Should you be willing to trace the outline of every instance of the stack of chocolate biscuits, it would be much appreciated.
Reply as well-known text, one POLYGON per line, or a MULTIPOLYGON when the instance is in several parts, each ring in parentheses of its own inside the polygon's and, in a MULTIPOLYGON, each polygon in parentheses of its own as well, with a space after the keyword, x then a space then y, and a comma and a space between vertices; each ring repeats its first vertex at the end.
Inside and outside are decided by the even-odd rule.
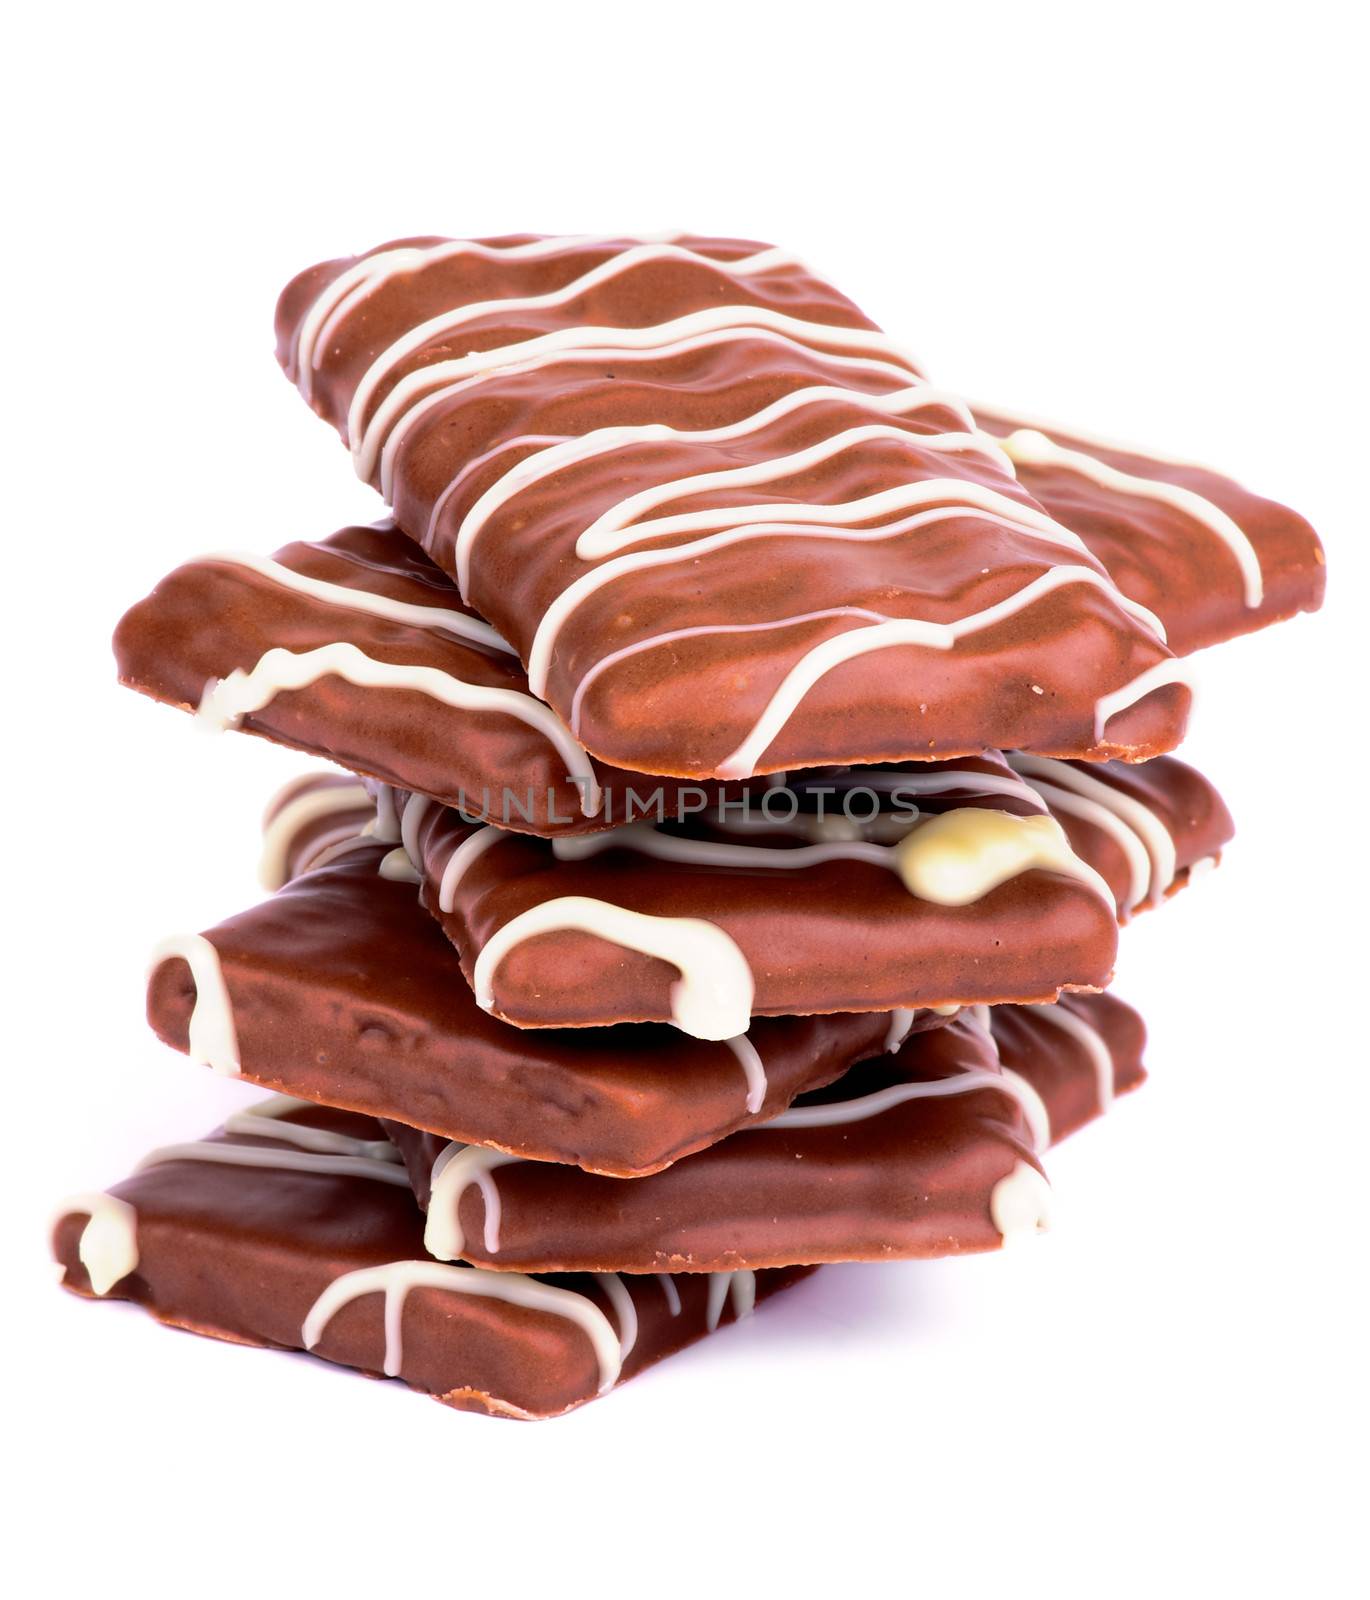
POLYGON ((1215 473, 966 405, 789 252, 739 240, 517 237, 472 242, 417 238, 308 269, 286 287, 277 314, 278 359, 307 402, 335 427, 394 518, 275 551, 215 553, 173 571, 118 627, 121 680, 218 728, 236 727, 337 763, 289 786, 266 815, 263 903, 159 948, 148 988, 152 1028, 193 1060, 275 1091, 203 1139, 154 1151, 125 1183, 68 1202, 54 1236, 69 1289, 138 1301, 163 1321, 240 1342, 300 1348, 497 1415, 548 1417, 581 1403, 826 1264, 994 1250, 1046 1224, 1045 1151, 1143 1079, 1141 1019, 1109 992, 1120 926, 1216 862, 1232 828, 1207 780, 1174 758, 1190 707, 1187 653, 1320 604, 1323 556, 1304 520, 1215 473))

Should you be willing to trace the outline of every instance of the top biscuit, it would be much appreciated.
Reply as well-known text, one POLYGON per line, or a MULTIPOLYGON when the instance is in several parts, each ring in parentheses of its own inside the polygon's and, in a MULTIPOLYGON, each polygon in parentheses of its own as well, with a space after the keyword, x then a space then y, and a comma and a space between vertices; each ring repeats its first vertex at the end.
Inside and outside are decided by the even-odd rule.
POLYGON ((730 778, 834 762, 945 758, 1000 745, 1067 757, 1146 759, 1180 742, 1190 697, 1158 617, 1123 593, 1079 535, 1051 517, 1017 480, 1011 460, 954 396, 928 385, 910 359, 847 300, 785 252, 734 240, 542 239, 522 236, 492 241, 411 240, 309 269, 286 289, 277 312, 278 356, 311 404, 343 433, 358 471, 391 501, 398 522, 456 581, 464 599, 514 645, 538 694, 595 756, 623 768, 685 778, 730 778))

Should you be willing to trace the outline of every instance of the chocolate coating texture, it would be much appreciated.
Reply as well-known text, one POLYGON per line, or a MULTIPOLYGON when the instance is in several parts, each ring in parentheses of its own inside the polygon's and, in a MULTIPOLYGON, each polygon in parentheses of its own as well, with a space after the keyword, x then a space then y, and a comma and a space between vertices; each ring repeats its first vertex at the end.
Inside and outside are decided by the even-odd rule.
MULTIPOLYGON (((783 1264, 937 1256, 998 1248, 1003 1238, 994 1210, 995 1189, 1023 1163, 1035 1164, 1034 1132, 1015 1094, 991 1083, 1002 1079, 997 1045, 977 1021, 964 1017, 908 1040, 897 1053, 862 1063, 830 1087, 805 1095, 780 1120, 747 1129, 653 1176, 627 1183, 544 1163, 501 1164, 485 1176, 498 1195, 498 1215, 487 1210, 488 1192, 473 1177, 434 1199, 430 1178, 444 1145, 430 1135, 388 1123, 425 1207, 456 1207, 460 1256, 484 1266, 517 1270, 586 1269, 712 1271, 783 1264), (977 1086, 963 1092, 898 1100, 898 1088, 955 1078, 972 1073, 977 1086), (798 1116, 823 1117, 822 1107, 853 1107, 868 1099, 869 1110, 854 1120, 792 1124, 798 1116)), ((1001 1008, 1011 1012, 1009 1062, 1041 1095, 1057 1137, 1101 1110, 1096 1062, 1080 1041, 1040 1014, 1051 1008, 1001 1008)), ((1141 1078, 1141 1021, 1119 1001, 1090 996, 1071 1001, 1072 1015, 1091 1029, 1109 1054, 1112 1090, 1134 1087, 1141 1078)))
MULTIPOLYGON (((475 830, 452 812, 428 807, 415 832, 424 874, 423 898, 455 946, 470 982, 484 946, 511 920, 548 901, 580 896, 656 917, 700 919, 724 930, 740 949, 755 982, 752 1012, 758 1016, 1049 1000, 1062 990, 1100 988, 1111 978, 1119 917, 1130 914, 1130 867, 1115 835, 1073 811, 1056 812, 1078 857, 1102 874, 1115 900, 1111 907, 1088 884, 1053 870, 1024 870, 966 905, 939 904, 914 896, 889 867, 846 857, 791 869, 781 864, 794 838, 747 835, 746 844, 774 846, 776 865, 719 865, 654 859, 625 842, 582 859, 559 859, 552 844, 525 836, 506 835, 468 863, 442 910, 442 883, 454 853, 475 830)), ((503 955, 489 983, 493 1012, 523 1028, 592 1026, 618 1021, 671 1021, 676 968, 668 962, 574 928, 528 936, 503 955)), ((1184 882, 1193 863, 1216 855, 1232 831, 1227 809, 1207 781, 1182 763, 1167 757, 1138 768, 1090 765, 1089 776, 1144 803, 1173 844, 1176 872, 1165 893, 1184 882)), ((992 794, 977 800, 950 785, 975 773, 1008 773, 999 757, 939 767, 949 782, 946 798, 920 793, 919 806, 928 811, 979 805, 1023 813, 1043 806, 1026 785, 1023 801, 992 794)), ((737 845, 738 838, 698 824, 668 830, 674 836, 737 845)))
MULTIPOLYGON (((481 506, 464 593, 534 668, 533 685, 594 754, 623 768, 687 777, 734 776, 850 760, 927 759, 1000 744, 1055 754, 1140 759, 1172 747, 1182 736, 1189 692, 1177 684, 1159 685, 1096 728, 1096 703, 1172 657, 1151 627, 1128 608, 1088 549, 1063 530, 1051 530, 1005 460, 970 433, 971 418, 957 401, 894 407, 888 396, 919 385, 917 369, 876 332, 843 297, 790 260, 749 272, 737 247, 685 240, 667 255, 575 243, 533 261, 449 254, 376 279, 315 348, 310 402, 348 436, 366 475, 388 495, 399 523, 451 574, 463 576, 457 529, 481 506), (837 637, 887 621, 958 622, 991 613, 947 648, 893 641, 825 666, 764 738, 758 733, 791 670, 807 670, 837 637), (697 435, 729 429, 725 439, 633 436, 538 475, 536 452, 599 429, 646 426, 697 435), (730 336, 641 352, 642 330, 721 313, 732 320, 730 336), (649 491, 656 498, 594 553, 578 540, 594 519, 649 491), (575 341, 581 348, 529 364, 548 338, 575 341), (480 504, 513 468, 524 469, 517 491, 480 504), (776 412, 799 389, 843 391, 776 412), (509 350, 499 371, 479 355, 509 350), (544 297, 597 274, 569 297, 544 297), (585 328, 610 330, 588 351, 585 328), (1054 587, 1064 568, 1087 576, 1054 587), (733 537, 742 522, 768 531, 733 537), (472 368, 474 382, 442 377, 472 368)), ((277 318, 279 355, 298 382, 301 333, 312 301, 357 261, 309 271, 284 294, 277 318)))
MULTIPOLYGON (((412 885, 380 878, 376 868, 387 847, 363 844, 289 884, 269 900, 208 930, 228 991, 244 1077, 293 1095, 404 1121, 442 1136, 624 1176, 650 1172, 788 1104, 795 1094, 831 1080, 882 1045, 891 1019, 877 1013, 757 1020, 749 1036, 766 1073, 766 1094, 756 1113, 747 1109, 748 1085, 738 1059, 726 1044, 700 1041, 664 1025, 527 1033, 500 1021, 478 1008, 447 939, 419 904, 412 885)), ((184 959, 160 962, 148 981, 148 1020, 163 1042, 185 1051, 197 986, 184 959)))
MULTIPOLYGON (((136 1212, 137 1265, 110 1290, 111 1297, 140 1304, 163 1323, 239 1343, 300 1350, 306 1317, 327 1288, 348 1273, 425 1259, 422 1219, 407 1188, 352 1175, 182 1159, 162 1162, 132 1175, 109 1192, 136 1212)), ((409 1385, 460 1409, 524 1418, 554 1416, 596 1397, 604 1380, 590 1339, 576 1322, 554 1312, 432 1286, 410 1288, 403 1305, 400 1377, 409 1385)), ((708 1328, 708 1280, 681 1278, 676 1288, 681 1307, 676 1315, 655 1279, 626 1280, 637 1332, 620 1370, 625 1379, 704 1334, 708 1328)), ((313 1350, 323 1358, 378 1376, 386 1368, 387 1344, 381 1293, 372 1291, 346 1303, 330 1318, 313 1350)), ((93 1292, 79 1252, 87 1214, 77 1209, 57 1222, 52 1243, 67 1288, 84 1296, 93 1292)), ((381 1137, 373 1120, 313 1106, 290 1118, 363 1140, 381 1137)), ((619 1313, 597 1278, 576 1275, 547 1281, 591 1300, 617 1328, 619 1313)), ((761 1300, 805 1274, 799 1270, 758 1276, 755 1289, 761 1300)), ((270 1147, 267 1141, 218 1132, 207 1143, 270 1147)))

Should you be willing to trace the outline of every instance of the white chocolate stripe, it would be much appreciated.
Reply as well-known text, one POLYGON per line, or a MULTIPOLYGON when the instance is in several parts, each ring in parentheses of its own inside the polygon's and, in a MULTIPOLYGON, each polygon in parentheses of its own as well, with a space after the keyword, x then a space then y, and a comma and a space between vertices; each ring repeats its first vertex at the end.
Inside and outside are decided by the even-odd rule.
POLYGON ((498 1189, 491 1175, 495 1168, 523 1160, 520 1156, 491 1147, 451 1142, 439 1154, 432 1168, 424 1247, 436 1258, 446 1260, 458 1259, 465 1250, 465 1235, 458 1216, 461 1197, 469 1186, 478 1187, 484 1204, 483 1247, 487 1255, 497 1255, 500 1248, 501 1203, 498 1189))
POLYGON ((422 872, 423 860, 418 837, 421 824, 435 803, 431 797, 423 794, 411 793, 406 800, 401 817, 401 848, 416 870, 422 872))
POLYGON ((619 1332, 620 1360, 626 1359, 636 1342, 638 1334, 638 1322, 635 1304, 629 1291, 617 1273, 605 1272, 596 1275, 596 1280, 608 1299, 618 1320, 619 1332))
MULTIPOLYGON (((274 891, 284 885, 290 850, 300 831, 314 823, 343 812, 371 806, 371 797, 365 788, 359 784, 324 784, 304 791, 285 803, 268 818, 263 829, 262 851, 258 868, 259 880, 265 888, 274 891)), ((356 834, 358 829, 351 829, 319 843, 338 843, 340 838, 356 834)))
POLYGON ((847 502, 796 502, 718 507, 652 518, 639 515, 655 507, 697 494, 748 487, 798 475, 810 467, 869 442, 893 442, 934 452, 986 454, 983 434, 948 432, 933 435, 921 434, 889 424, 865 424, 844 431, 799 451, 736 468, 699 473, 659 483, 628 497, 599 516, 578 537, 574 552, 584 562, 607 558, 644 541, 758 520, 782 519, 844 524, 936 499, 977 505, 983 493, 994 510, 1011 513, 1017 521, 1042 529, 1045 537, 1083 552, 1087 549, 1079 537, 1016 501, 966 479, 929 478, 847 502))
MULTIPOLYGON (((530 647, 527 671, 532 693, 545 695, 556 638, 572 613, 592 594, 625 575, 662 566, 690 562, 741 542, 765 538, 823 539, 856 543, 881 543, 947 520, 969 519, 1047 542, 1073 543, 1076 537, 1052 541, 1036 525, 970 503, 981 495, 959 496, 955 504, 940 505, 867 528, 838 525, 844 516, 856 521, 893 508, 887 503, 877 508, 873 502, 898 499, 913 503, 938 496, 939 487, 957 480, 924 480, 884 494, 837 506, 751 506, 698 514, 716 521, 773 514, 781 520, 744 521, 683 544, 625 553, 585 572, 558 594, 541 618, 530 647)), ((1166 636, 1158 618, 1121 594, 1107 575, 1092 568, 1073 565, 1050 569, 1044 578, 1056 574, 1053 588, 1065 581, 1089 581, 1109 594, 1121 608, 1144 623, 1162 641, 1166 636)), ((949 623, 911 622, 948 649, 960 632, 987 625, 980 617, 1010 613, 1037 596, 1031 584, 987 611, 949 623)), ((804 617, 781 619, 771 625, 781 628, 804 617)), ((725 625, 717 631, 733 631, 734 625, 725 625)))
POLYGON ((725 1303, 731 1300, 735 1320, 739 1322, 751 1314, 755 1306, 756 1288, 756 1277, 753 1271, 743 1269, 732 1272, 717 1272, 709 1275, 706 1315, 706 1328, 711 1333, 717 1330, 725 1303))
POLYGON ((917 1009, 897 1008, 890 1013, 890 1023, 883 1044, 883 1053, 887 1054, 897 1052, 907 1039, 917 1014, 917 1009))
POLYGON ((754 1115, 762 1109, 768 1087, 768 1081, 764 1065, 754 1045, 746 1035, 742 1034, 723 1041, 736 1057, 743 1071, 747 1087, 745 1106, 748 1113, 754 1115))
POLYGON ((395 1163, 401 1160, 398 1148, 386 1139, 371 1140, 361 1139, 305 1123, 283 1121, 292 1111, 319 1109, 313 1102, 286 1095, 276 1095, 243 1111, 231 1114, 225 1121, 224 1128, 227 1133, 273 1139, 319 1153, 350 1156, 395 1163))
POLYGON ((474 685, 436 668, 398 665, 375 660, 350 643, 339 642, 298 653, 279 647, 268 650, 249 672, 237 668, 225 678, 207 684, 197 713, 204 725, 217 729, 236 725, 244 716, 263 709, 281 692, 304 687, 331 673, 364 688, 406 690, 420 693, 457 709, 508 715, 534 729, 553 745, 581 792, 581 808, 586 815, 596 814, 602 802, 601 790, 588 755, 547 705, 530 695, 515 690, 474 685))
POLYGON ((516 652, 487 622, 454 609, 399 601, 379 593, 313 578, 274 560, 244 552, 215 552, 200 559, 245 568, 277 584, 324 604, 377 617, 403 625, 446 633, 466 643, 511 656, 516 652))
POLYGON ((706 1040, 726 1040, 748 1031, 754 990, 752 972, 741 950, 724 930, 702 919, 652 916, 581 895, 547 900, 510 919, 487 940, 476 962, 472 979, 477 1001, 487 1012, 494 1008, 493 977, 501 961, 518 943, 544 933, 572 929, 671 963, 682 974, 670 989, 671 1020, 681 1031, 706 1040))
POLYGON ((422 882, 422 874, 413 864, 407 852, 401 847, 396 847, 388 852, 380 861, 377 868, 378 875, 384 879, 417 885, 422 882))
POLYGON ((1194 693, 1193 670, 1190 662, 1177 659, 1165 659, 1153 665, 1119 688, 1099 697, 1095 704, 1095 724, 1094 731, 1096 743, 1101 742, 1108 723, 1114 716, 1136 704, 1157 689, 1176 683, 1187 689, 1192 697, 1194 693))
MULTIPOLYGON (((960 638, 996 625, 1070 584, 1089 584, 1103 591, 1124 610, 1148 624, 1160 639, 1165 636, 1154 618, 1121 595, 1107 577, 1085 566, 1054 566, 1010 596, 982 610, 947 623, 903 618, 845 631, 815 646, 790 669, 743 742, 718 766, 719 775, 727 780, 749 777, 810 690, 824 675, 850 660, 874 650, 911 645, 936 649, 951 649, 960 638)), ((1096 739, 1103 737, 1099 711, 1119 696, 1123 697, 1104 717, 1139 698, 1157 684, 1148 677, 1178 665, 1167 658, 1113 696, 1103 696, 1096 706, 1096 739)))
POLYGON ((635 822, 592 834, 552 839, 552 851, 559 861, 582 861, 612 849, 627 849, 666 862, 717 868, 749 868, 798 870, 836 860, 858 860, 896 872, 900 871, 893 847, 851 840, 800 846, 761 846, 683 837, 658 831, 651 823, 635 822))
MULTIPOLYGON (((493 513, 518 493, 572 465, 640 443, 676 443, 687 446, 726 442, 755 433, 800 409, 826 401, 853 404, 866 411, 895 415, 935 408, 948 409, 964 422, 969 435, 913 435, 917 443, 936 448, 952 448, 937 440, 975 436, 974 424, 963 401, 947 392, 924 385, 911 386, 878 395, 835 385, 817 383, 796 389, 739 421, 710 429, 684 430, 663 424, 604 427, 579 436, 552 441, 535 454, 520 461, 486 490, 459 526, 454 547, 455 570, 461 590, 468 588, 471 546, 493 513)), ((440 514, 443 502, 441 496, 429 522, 430 538, 440 514)), ((996 456, 1003 456, 992 437, 979 433, 979 440, 989 439, 996 456)), ((588 560, 593 553, 577 544, 577 553, 588 560)), ((526 438, 512 441, 505 448, 530 441, 526 438)), ((465 477, 465 469, 453 482, 453 487, 465 477)), ((595 525, 580 536, 586 541, 595 525)), ((890 430, 904 437, 908 430, 890 430)))
POLYGON ((1106 1112, 1115 1099, 1115 1067, 1113 1057, 1102 1035, 1081 1016, 1061 1002, 1035 1007, 1033 1014, 1066 1033, 1084 1050, 1095 1072, 1097 1101, 1100 1112, 1106 1112))
POLYGON ((1196 491, 1162 480, 1126 473, 1084 452, 1058 445, 1045 434, 1033 429, 1018 429, 1001 441, 1007 454, 1018 464, 1065 468, 1103 487, 1131 496, 1150 499, 1174 508, 1210 531, 1232 554, 1242 578, 1245 604, 1249 608, 1259 607, 1263 598, 1263 576, 1257 553, 1243 529, 1226 512, 1196 491))
POLYGON ((621 1342, 603 1311, 584 1295, 517 1273, 487 1271, 424 1260, 393 1262, 344 1274, 329 1284, 311 1308, 302 1326, 302 1343, 307 1350, 315 1349, 332 1317, 353 1300, 372 1293, 384 1294, 385 1357, 383 1369, 387 1376, 400 1376, 403 1362, 402 1317, 405 1300, 410 1289, 423 1287, 498 1299, 524 1308, 560 1316, 575 1323, 589 1337, 600 1372, 599 1393, 607 1391, 618 1380, 622 1364, 621 1342))
MULTIPOLYGON (((404 1168, 388 1158, 254 1145, 237 1145, 219 1141, 197 1141, 163 1146, 151 1152, 138 1163, 137 1173, 168 1162, 197 1161, 223 1165, 292 1171, 327 1176, 352 1177, 379 1181, 403 1188, 410 1186, 404 1168)), ((265 1135, 280 1141, 279 1132, 265 1135)))
POLYGON ((583 861, 611 849, 628 849, 657 860, 714 869, 800 870, 838 860, 857 860, 898 874, 911 895, 939 905, 965 905, 983 897, 1008 879, 1032 869, 1053 870, 1078 879, 1113 907, 1114 895, 1100 874, 1074 854, 1058 821, 1039 811, 1026 817, 990 808, 958 807, 914 823, 896 845, 883 845, 857 839, 798 846, 749 845, 710 839, 696 839, 660 831, 650 823, 638 822, 592 834, 551 840, 554 855, 560 861, 583 861))
POLYGON ((837 617, 848 617, 871 622, 889 621, 886 614, 854 606, 838 606, 782 618, 749 623, 696 625, 669 630, 618 648, 599 658, 577 683, 570 707, 570 729, 578 739, 584 701, 599 677, 624 661, 644 652, 665 647, 687 639, 713 635, 730 635, 773 631, 837 617))
POLYGON ((1056 808, 1079 816, 1110 834, 1124 851, 1134 881, 1128 907, 1159 900, 1173 884, 1178 871, 1175 842, 1162 820, 1144 803, 1085 772, 1062 761, 1013 752, 1007 759, 1056 808))
POLYGON ((54 1226, 68 1216, 86 1215, 89 1219, 78 1241, 78 1259, 85 1268, 92 1293, 102 1297, 137 1268, 139 1261, 137 1238, 137 1215, 133 1206, 118 1197, 102 1192, 88 1192, 69 1197, 59 1208, 53 1219, 54 1226))
POLYGON ((990 1197, 990 1212, 992 1220, 1007 1247, 1019 1245, 1028 1238, 1047 1230, 1051 1223, 1051 1190, 1043 1174, 1028 1162, 1019 1161, 1011 1173, 996 1184, 990 1197))
MULTIPOLYGON (((613 243, 611 236, 555 236, 508 246, 493 246, 470 240, 445 241, 437 245, 400 247, 365 256, 328 283, 303 317, 295 343, 296 383, 307 400, 312 397, 313 373, 321 363, 324 352, 345 318, 394 276, 416 272, 449 259, 472 255, 499 262, 535 259, 613 243)), ((660 243, 676 236, 662 235, 660 243)))
MULTIPOLYGON (((390 430, 421 396, 459 380, 524 365, 541 357, 556 357, 593 348, 610 352, 652 351, 656 353, 698 334, 737 329, 735 337, 748 337, 755 329, 787 335, 814 356, 864 351, 864 358, 895 368, 905 384, 920 377, 912 363, 893 341, 877 331, 803 320, 761 306, 721 305, 682 315, 667 322, 637 327, 593 326, 566 327, 522 341, 420 367, 399 380, 369 418, 360 434, 352 422, 348 424, 356 471, 366 481, 372 476, 384 441, 390 430)), ((354 399, 352 415, 361 418, 354 399)))
POLYGON ((390 784, 380 784, 377 789, 376 800, 377 812, 374 833, 375 841, 392 844, 398 844, 401 836, 399 819, 397 814, 395 789, 390 784))
MULTIPOLYGON (((459 374, 450 382, 440 381, 431 389, 423 380, 424 369, 404 381, 415 398, 395 416, 379 454, 379 478, 382 495, 390 498, 398 456, 409 433, 432 411, 495 376, 512 378, 553 365, 663 362, 685 355, 743 341, 760 343, 797 356, 820 359, 828 378, 846 373, 883 377, 903 389, 918 378, 910 365, 823 350, 765 327, 726 321, 676 338, 677 324, 666 324, 666 343, 647 342, 630 349, 611 341, 621 330, 597 328, 585 332, 604 336, 606 343, 568 344, 565 340, 543 347, 550 336, 512 348, 540 347, 531 354, 515 360, 472 366, 477 357, 465 357, 459 374)), ((441 507, 458 484, 485 461, 517 444, 536 442, 540 436, 503 441, 481 457, 464 464, 436 502, 425 533, 424 547, 431 549, 441 507)), ((962 417, 965 404, 941 391, 931 391, 962 417)), ((861 403, 880 396, 851 389, 852 398, 861 403)), ((822 379, 815 376, 807 387, 824 387, 822 379)))
POLYGON ((170 937, 160 942, 152 952, 150 970, 154 970, 167 960, 180 958, 189 966, 196 992, 188 1029, 188 1055, 191 1061, 224 1075, 237 1075, 242 1072, 231 1002, 218 954, 213 945, 202 935, 194 933, 170 937))
POLYGON ((375 391, 397 364, 429 343, 475 321, 498 316, 516 318, 525 313, 553 309, 571 303, 602 284, 642 266, 669 260, 701 265, 725 277, 759 275, 779 267, 799 265, 794 255, 777 248, 769 248, 726 263, 672 243, 637 244, 609 257, 557 289, 535 296, 510 296, 466 303, 449 309, 410 328, 374 359, 358 384, 349 409, 348 436, 355 441, 375 391))
POLYGON ((858 1123, 913 1101, 990 1090, 1005 1094, 1019 1106, 1038 1149, 1049 1143, 1049 1123, 1039 1094, 1019 1076, 986 1069, 969 1069, 951 1077, 895 1084, 861 1097, 843 1101, 793 1106, 763 1124, 749 1125, 740 1131, 761 1133, 771 1130, 807 1130, 858 1123))
POLYGON ((440 911, 448 914, 454 910, 456 889, 470 866, 490 848, 509 837, 509 833, 487 824, 456 845, 447 861, 440 880, 438 902, 440 911))

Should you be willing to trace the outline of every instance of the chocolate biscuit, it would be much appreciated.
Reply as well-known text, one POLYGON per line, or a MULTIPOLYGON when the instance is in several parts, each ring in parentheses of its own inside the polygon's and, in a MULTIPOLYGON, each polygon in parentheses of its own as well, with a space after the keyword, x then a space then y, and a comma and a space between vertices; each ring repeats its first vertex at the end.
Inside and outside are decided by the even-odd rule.
POLYGON ((162 1323, 238 1343, 303 1350, 371 1374, 396 1377, 456 1408, 524 1419, 554 1416, 582 1405, 805 1275, 805 1269, 738 1275, 625 1278, 609 1275, 526 1277, 437 1262, 423 1248, 424 1224, 395 1153, 373 1119, 297 1103, 267 1103, 240 1114, 205 1140, 154 1151, 130 1177, 110 1190, 73 1197, 60 1210, 52 1242, 68 1290, 139 1303, 162 1323))
POLYGON ((517 648, 533 689, 593 754, 620 767, 687 778, 730 778, 837 762, 940 758, 999 745, 1061 755, 1142 759, 1175 746, 1183 732, 1190 694, 1156 617, 1124 596, 1079 536, 1046 514, 1017 480, 1012 464, 956 397, 928 385, 909 358, 844 298, 785 252, 734 240, 524 239, 408 242, 307 270, 284 291, 277 313, 278 357, 309 402, 345 436, 358 472, 389 500, 398 522, 455 580, 463 599, 517 648))

